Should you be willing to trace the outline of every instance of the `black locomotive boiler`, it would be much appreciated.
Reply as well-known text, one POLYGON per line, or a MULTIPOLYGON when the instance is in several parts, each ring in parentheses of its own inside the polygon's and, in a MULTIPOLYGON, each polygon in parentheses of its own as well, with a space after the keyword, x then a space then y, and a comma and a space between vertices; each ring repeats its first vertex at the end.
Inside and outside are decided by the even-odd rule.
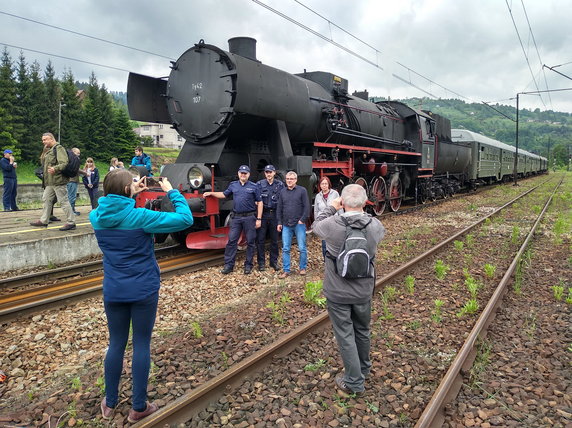
MULTIPOLYGON (((411 108, 400 102, 369 102, 366 93, 348 94, 348 80, 328 72, 318 71, 293 74, 262 64, 256 57, 256 39, 242 37, 230 39, 228 51, 200 42, 185 52, 172 66, 169 78, 156 78, 130 73, 128 84, 128 104, 131 119, 171 125, 186 141, 175 163, 166 165, 162 173, 186 196, 195 218, 194 228, 179 234, 189 248, 223 248, 227 241, 226 227, 233 200, 202 199, 202 192, 223 190, 234 180, 239 164, 251 166, 251 180, 262 178, 264 165, 274 164, 280 178, 289 170, 297 171, 299 184, 305 186, 312 197, 318 191, 317 184, 322 176, 328 176, 337 189, 349 183, 358 183, 366 189, 369 209, 378 216, 388 207, 396 212, 404 198, 414 198, 419 201, 453 194, 463 186, 476 184, 482 180, 469 174, 474 157, 472 145, 466 141, 452 141, 450 121, 443 117, 411 108)), ((160 190, 151 189, 138 195, 137 205, 153 209, 170 210, 168 200, 160 190)))

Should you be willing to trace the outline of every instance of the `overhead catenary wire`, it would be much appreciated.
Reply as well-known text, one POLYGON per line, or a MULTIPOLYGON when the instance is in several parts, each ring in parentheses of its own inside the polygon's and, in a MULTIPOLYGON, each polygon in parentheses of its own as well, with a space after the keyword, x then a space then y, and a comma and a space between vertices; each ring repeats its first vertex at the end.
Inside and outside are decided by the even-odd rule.
POLYGON ((58 26, 32 19, 10 13, 4 11, 0 11, 0 15, 1 14, 13 17, 19 19, 55 29, 84 37, 93 39, 102 42, 129 49, 153 55, 167 59, 171 60, 175 59, 173 58, 145 50, 130 46, 122 44, 117 42, 111 41, 98 37, 82 33, 72 30, 58 26))

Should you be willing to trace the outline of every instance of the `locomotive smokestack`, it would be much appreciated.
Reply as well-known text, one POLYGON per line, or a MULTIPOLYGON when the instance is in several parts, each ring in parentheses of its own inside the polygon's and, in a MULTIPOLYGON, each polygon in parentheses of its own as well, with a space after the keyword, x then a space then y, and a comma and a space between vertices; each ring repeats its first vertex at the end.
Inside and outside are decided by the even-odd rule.
POLYGON ((235 54, 248 58, 255 61, 258 61, 256 57, 256 39, 248 37, 236 37, 228 40, 229 46, 229 52, 235 54))

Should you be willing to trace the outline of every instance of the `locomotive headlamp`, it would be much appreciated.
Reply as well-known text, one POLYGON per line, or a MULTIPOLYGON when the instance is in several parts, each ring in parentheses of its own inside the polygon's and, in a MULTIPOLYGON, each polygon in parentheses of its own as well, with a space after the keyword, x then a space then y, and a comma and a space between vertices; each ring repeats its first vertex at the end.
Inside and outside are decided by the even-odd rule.
POLYGON ((190 168, 187 175, 188 181, 192 189, 199 189, 205 182, 209 182, 211 178, 211 173, 210 169, 202 165, 198 165, 190 168))

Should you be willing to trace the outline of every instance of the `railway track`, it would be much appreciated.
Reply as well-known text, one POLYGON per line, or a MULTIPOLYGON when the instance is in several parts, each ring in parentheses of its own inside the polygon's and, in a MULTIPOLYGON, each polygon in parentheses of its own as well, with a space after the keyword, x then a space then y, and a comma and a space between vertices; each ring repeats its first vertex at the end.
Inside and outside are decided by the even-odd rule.
MULTIPOLYGON (((24 314, 52 307, 78 299, 82 299, 94 296, 101 292, 103 277, 102 273, 37 287, 32 289, 19 291, 0 296, 0 322, 8 320, 24 314)), ((175 256, 158 261, 162 278, 166 278, 181 273, 189 272, 220 263, 222 258, 222 250, 211 250, 175 256)), ((101 269, 101 262, 94 262, 81 266, 64 269, 54 275, 76 275, 88 268, 101 269)), ((20 277, 16 281, 24 281, 26 277, 20 277)), ((48 274, 42 272, 41 277, 48 274)))
MULTIPOLYGON (((241 384, 245 378, 263 371, 272 361, 274 357, 283 355, 298 347, 305 337, 318 331, 328 324, 328 313, 324 311, 311 320, 273 343, 260 350, 173 402, 134 426, 139 427, 156 427, 185 422, 191 419, 234 387, 241 384)), ((556 190, 556 186, 516 255, 500 281, 465 342, 457 353, 457 356, 417 422, 417 427, 428 427, 441 426, 444 405, 452 399, 458 391, 462 372, 474 360, 476 338, 484 335, 506 290, 506 286, 512 276, 516 266, 532 237, 556 190)), ((393 271, 376 282, 376 290, 381 288, 395 279, 403 275, 445 247, 513 204, 539 187, 536 186, 465 228, 446 239, 393 271)))

